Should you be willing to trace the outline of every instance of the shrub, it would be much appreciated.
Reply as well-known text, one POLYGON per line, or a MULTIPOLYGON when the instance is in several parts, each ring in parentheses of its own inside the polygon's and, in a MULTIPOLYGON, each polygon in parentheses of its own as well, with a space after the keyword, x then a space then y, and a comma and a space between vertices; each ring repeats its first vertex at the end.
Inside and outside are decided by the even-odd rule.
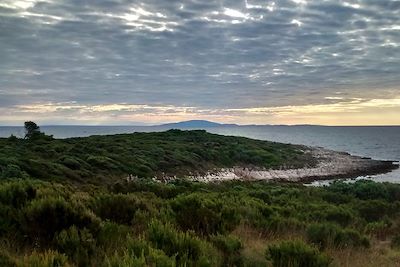
POLYGON ((19 208, 25 205, 29 201, 30 201, 36 197, 36 190, 31 184, 22 182, 19 181, 3 184, 0 189, 0 203, 11 206, 15 208, 19 208))
POLYGON ((95 250, 95 241, 91 233, 86 229, 81 230, 76 228, 77 227, 74 226, 62 231, 56 236, 55 241, 58 251, 64 253, 79 266, 89 266, 91 257, 95 250))
POLYGON ((127 225, 131 224, 136 212, 139 210, 148 210, 147 205, 136 197, 132 195, 127 195, 117 194, 115 195, 111 194, 103 195, 95 199, 93 207, 94 213, 104 220, 110 220, 118 223, 127 225))
POLYGON ((336 225, 328 223, 324 223, 322 224, 316 224, 310 225, 307 231, 307 237, 310 242, 316 245, 320 248, 323 249, 330 246, 341 247, 369 247, 369 241, 367 237, 363 236, 358 232, 354 230, 350 229, 341 229, 336 225))
POLYGON ((400 249, 400 234, 397 234, 393 236, 391 240, 391 247, 396 249, 400 249))
POLYGON ((26 177, 26 174, 22 171, 18 165, 12 164, 8 164, 2 171, 0 177, 5 178, 22 178, 26 177))
POLYGON ((323 249, 329 246, 334 245, 336 236, 337 236, 340 231, 340 228, 336 225, 328 223, 323 223, 325 224, 313 224, 308 227, 307 232, 307 237, 309 241, 310 242, 314 244, 320 248, 323 249))
POLYGON ((295 218, 289 217, 278 216, 274 216, 269 219, 265 221, 264 222, 262 226, 263 231, 270 234, 273 233, 277 233, 279 234, 283 233, 294 232, 299 230, 304 229, 305 225, 304 223, 295 218))
POLYGON ((370 245, 369 239, 366 237, 361 235, 358 231, 351 229, 346 229, 339 232, 335 239, 335 242, 336 246, 341 247, 363 247, 368 248, 370 245))
POLYGON ((212 249, 203 241, 189 232, 183 232, 177 231, 171 224, 162 224, 157 221, 152 221, 149 226, 148 233, 148 239, 155 248, 163 250, 168 256, 176 256, 176 261, 179 266, 187 264, 187 265, 198 264, 202 263, 205 266, 214 266, 218 260, 218 256, 212 253, 212 249))
POLYGON ((121 244, 125 243, 127 238, 130 231, 129 227, 124 225, 120 225, 116 223, 112 222, 104 222, 101 228, 96 237, 98 246, 101 246, 102 250, 109 249, 113 251, 115 251, 121 244))
POLYGON ((358 204, 357 208, 361 217, 363 217, 366 221, 370 222, 377 221, 381 220, 384 216, 389 214, 390 209, 390 205, 388 203, 381 200, 370 200, 366 201, 363 201, 358 204))
POLYGON ((267 259, 271 260, 274 267, 325 267, 329 266, 332 260, 326 255, 321 253, 316 249, 300 241, 287 241, 281 243, 277 245, 272 245, 268 247, 267 252, 267 259))
POLYGON ((67 202, 61 198, 44 198, 46 199, 34 200, 24 210, 23 220, 21 222, 22 227, 26 234, 33 240, 43 241, 45 245, 52 241, 55 234, 67 229, 73 225, 79 228, 87 228, 94 231, 97 231, 99 227, 99 221, 92 215, 82 208, 67 202))
POLYGON ((214 245, 216 247, 223 253, 224 257, 224 261, 223 266, 242 266, 243 264, 243 260, 241 256, 241 251, 243 247, 241 240, 239 238, 232 236, 216 235, 218 236, 215 236, 211 237, 211 241, 214 245))
POLYGON ((16 263, 6 252, 0 251, 0 266, 5 267, 16 267, 16 263))
POLYGON ((352 195, 362 200, 389 199, 389 193, 385 184, 375 182, 367 180, 362 180, 354 183, 355 184, 350 184, 343 182, 336 182, 332 184, 328 190, 341 194, 352 195))
POLYGON ((81 164, 80 164, 79 160, 73 157, 63 157, 60 161, 60 163, 73 170, 79 170, 81 168, 81 164))
POLYGON ((184 230, 193 230, 197 233, 204 235, 209 235, 217 233, 225 233, 231 231, 234 227, 238 225, 240 219, 234 208, 230 207, 221 201, 215 196, 204 197, 204 195, 198 194, 192 194, 187 196, 178 196, 171 204, 172 208, 175 212, 177 221, 180 227, 184 230))
POLYGON ((104 170, 109 170, 116 169, 118 168, 118 164, 115 161, 108 157, 100 156, 90 156, 87 158, 87 162, 94 167, 104 170))
POLYGON ((391 230, 392 222, 388 220, 383 221, 373 222, 367 224, 365 228, 365 231, 366 233, 374 236, 381 240, 386 240, 386 238, 389 234, 391 230))
POLYGON ((338 223, 339 224, 344 227, 348 225, 352 222, 354 217, 352 213, 347 209, 341 208, 329 208, 331 209, 327 209, 324 215, 325 219, 325 220, 338 223))
POLYGON ((116 253, 113 257, 107 257, 103 266, 106 267, 144 267, 148 266, 161 267, 176 267, 177 265, 174 257, 168 257, 163 251, 149 247, 148 246, 146 252, 143 251, 140 255, 132 253, 128 250, 125 251, 122 256, 116 253))
MULTIPOLYGON (((323 191, 322 194, 322 199, 327 202, 335 204, 345 204, 350 202, 352 198, 348 195, 334 192, 327 191, 323 191)), ((335 184, 334 182, 333 184, 335 184)))
POLYGON ((41 253, 35 251, 30 255, 24 257, 20 265, 22 266, 37 267, 68 267, 70 266, 67 261, 67 257, 64 255, 54 251, 49 250, 41 253))

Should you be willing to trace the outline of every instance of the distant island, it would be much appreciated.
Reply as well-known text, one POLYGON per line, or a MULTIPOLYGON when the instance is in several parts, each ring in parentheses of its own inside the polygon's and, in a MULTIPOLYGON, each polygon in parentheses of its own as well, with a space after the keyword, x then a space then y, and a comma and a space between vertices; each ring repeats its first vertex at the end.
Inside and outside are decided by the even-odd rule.
POLYGON ((162 124, 158 126, 173 128, 205 128, 212 127, 231 126, 239 126, 236 124, 225 124, 213 122, 205 120, 190 120, 188 121, 184 121, 180 122, 163 124, 162 124))

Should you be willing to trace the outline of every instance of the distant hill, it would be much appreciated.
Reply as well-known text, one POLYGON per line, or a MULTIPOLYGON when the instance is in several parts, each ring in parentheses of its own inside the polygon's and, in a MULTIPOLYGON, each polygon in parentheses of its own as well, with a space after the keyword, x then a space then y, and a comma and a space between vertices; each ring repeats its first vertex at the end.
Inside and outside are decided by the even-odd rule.
POLYGON ((209 127, 228 126, 236 126, 236 124, 222 124, 205 120, 188 120, 190 121, 185 121, 181 122, 164 124, 160 125, 160 126, 172 128, 205 128, 209 127))

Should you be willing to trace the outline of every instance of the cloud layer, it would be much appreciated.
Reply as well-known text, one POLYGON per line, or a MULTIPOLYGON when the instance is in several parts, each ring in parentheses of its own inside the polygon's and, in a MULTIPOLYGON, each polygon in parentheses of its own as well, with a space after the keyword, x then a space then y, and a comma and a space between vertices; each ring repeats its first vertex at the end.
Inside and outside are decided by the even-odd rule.
MULTIPOLYGON (((400 30, 400 1, 390 0, 340 0, 224 1, 218 0, 156 1, 104 0, 92 1, 70 0, 2 0, 0 4, 0 108, 6 111, 0 117, 0 122, 6 123, 19 122, 29 112, 44 122, 76 122, 76 116, 80 113, 83 122, 98 123, 147 121, 146 117, 160 116, 167 121, 189 117, 214 118, 219 120, 242 121, 243 115, 249 116, 247 122, 293 122, 277 116, 275 111, 254 114, 254 110, 284 110, 288 107, 338 107, 337 114, 350 110, 356 98, 361 103, 375 103, 369 110, 382 111, 381 103, 392 103, 388 112, 400 111, 400 30)), ((303 118, 311 123, 317 119, 303 118)))

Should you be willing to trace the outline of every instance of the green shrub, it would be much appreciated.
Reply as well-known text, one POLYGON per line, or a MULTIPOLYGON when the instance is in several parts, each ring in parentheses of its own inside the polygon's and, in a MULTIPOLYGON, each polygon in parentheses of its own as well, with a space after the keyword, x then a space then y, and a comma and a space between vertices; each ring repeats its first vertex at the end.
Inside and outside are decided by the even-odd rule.
POLYGON ((95 250, 95 240, 90 232, 86 229, 79 230, 74 226, 73 226, 65 230, 63 230, 56 236, 55 240, 56 246, 58 251, 65 254, 79 266, 90 266, 90 260, 95 250))
POLYGON ((217 248, 223 253, 224 257, 224 261, 223 265, 226 266, 243 266, 243 260, 241 256, 241 251, 243 247, 241 240, 239 238, 232 236, 217 235, 211 237, 211 241, 216 248, 217 248))
POLYGON ((217 254, 212 253, 212 249, 208 244, 189 232, 183 232, 177 231, 171 224, 163 224, 157 221, 152 221, 149 226, 148 235, 148 239, 155 248, 162 250, 170 257, 175 256, 178 265, 180 266, 185 264, 190 266, 204 264, 203 266, 215 266, 219 259, 217 254))
POLYGON ((393 236, 391 240, 391 247, 396 249, 400 249, 400 234, 397 234, 393 236))
POLYGON ((376 183, 372 181, 366 180, 361 180, 352 184, 343 182, 336 182, 331 185, 328 189, 330 191, 345 195, 352 195, 357 198, 363 200, 385 199, 388 200, 389 198, 389 193, 386 185, 381 183, 376 183))
POLYGON ((108 195, 103 195, 95 199, 93 206, 94 213, 104 220, 110 220, 118 223, 127 225, 132 224, 135 214, 139 210, 149 210, 148 205, 135 196, 131 195, 115 194, 117 195, 110 194, 106 194, 108 195))
POLYGON ((127 226, 118 224, 113 222, 107 222, 107 221, 103 223, 96 237, 98 246, 100 246, 102 250, 111 249, 109 250, 114 251, 122 245, 120 244, 124 244, 129 235, 131 229, 127 226))
POLYGON ((372 235, 381 240, 386 240, 387 237, 390 233, 392 225, 392 222, 389 220, 383 220, 385 221, 372 222, 368 223, 365 227, 365 232, 370 235, 372 235))
POLYGON ((354 218, 353 214, 347 209, 343 208, 331 208, 326 210, 324 215, 324 219, 328 221, 337 223, 344 227, 348 226, 353 220, 354 218))
POLYGON ((18 266, 25 267, 25 266, 34 267, 68 267, 70 266, 67 261, 67 257, 64 255, 54 251, 48 250, 50 251, 40 252, 42 253, 35 251, 33 253, 29 255, 24 257, 22 261, 18 266))
POLYGON ((307 230, 307 237, 310 242, 316 245, 320 248, 323 249, 331 246, 336 247, 369 247, 369 241, 367 237, 363 236, 358 232, 354 230, 350 229, 341 229, 336 225, 328 223, 324 223, 322 224, 314 224, 309 226, 307 230))
POLYGON ((337 225, 329 223, 324 223, 322 224, 313 224, 308 227, 307 232, 307 237, 309 241, 317 246, 322 249, 326 248, 326 247, 335 245, 335 241, 336 237, 340 231, 340 229, 337 225))
POLYGON ((267 252, 267 259, 271 260, 274 267, 325 267, 330 266, 332 260, 326 255, 321 253, 316 249, 307 245, 300 241, 287 241, 281 243, 277 245, 272 245, 268 247, 267 252))
POLYGON ((335 204, 339 205, 340 204, 345 204, 350 202, 352 198, 350 195, 343 194, 334 192, 327 191, 323 191, 322 193, 321 191, 322 198, 324 201, 335 204))
POLYGON ((60 163, 73 170, 79 170, 81 167, 81 165, 78 159, 73 157, 63 157, 60 161, 60 163))
POLYGON ((102 156, 89 156, 86 161, 88 161, 86 162, 94 167, 104 170, 109 170, 116 169, 118 168, 118 164, 115 161, 108 157, 102 156))
POLYGON ((18 165, 12 164, 10 164, 6 166, 3 168, 0 174, 0 177, 3 178, 22 178, 26 177, 26 175, 21 169, 18 165))
POLYGON ((122 256, 118 254, 111 257, 106 257, 105 263, 101 266, 108 267, 145 267, 149 266, 156 267, 176 267, 177 265, 174 257, 168 257, 163 251, 149 247, 148 248, 145 253, 144 250, 140 255, 133 254, 128 250, 124 252, 122 256))
POLYGON ((378 221, 380 220, 385 216, 389 215, 390 210, 390 206, 388 203, 381 200, 369 200, 367 201, 363 201, 358 204, 357 209, 361 217, 365 219, 368 222, 378 221))
POLYGON ((340 231, 337 236, 336 235, 335 242, 336 246, 341 247, 361 247, 368 248, 370 245, 369 239, 365 236, 361 235, 358 231, 351 229, 345 229, 341 231, 340 231))
POLYGON ((36 197, 36 189, 30 184, 25 182, 19 181, 15 181, 17 182, 12 182, 3 184, 0 188, 0 203, 11 206, 15 208, 19 208, 23 206, 30 201, 36 197))
POLYGON ((0 266, 3 267, 16 267, 16 262, 12 258, 7 252, 0 251, 0 266))
POLYGON ((53 239, 55 234, 67 229, 74 225, 81 229, 86 228, 96 232, 99 227, 99 221, 92 214, 80 207, 67 202, 61 198, 44 198, 46 199, 34 200, 23 211, 23 216, 21 224, 23 230, 33 242, 34 240, 43 241, 43 244, 49 244, 53 239))
POLYGON ((305 223, 295 218, 293 218, 289 216, 285 218, 286 217, 280 216, 274 216, 269 219, 264 221, 262 225, 262 228, 263 232, 271 234, 279 234, 291 232, 295 232, 304 229, 305 225, 305 223))
POLYGON ((200 194, 193 194, 186 196, 179 196, 172 201, 171 206, 175 212, 177 221, 180 227, 184 230, 192 230, 201 235, 210 235, 218 233, 225 233, 234 229, 238 224, 240 220, 237 213, 232 205, 228 205, 213 195, 205 197, 200 194))

